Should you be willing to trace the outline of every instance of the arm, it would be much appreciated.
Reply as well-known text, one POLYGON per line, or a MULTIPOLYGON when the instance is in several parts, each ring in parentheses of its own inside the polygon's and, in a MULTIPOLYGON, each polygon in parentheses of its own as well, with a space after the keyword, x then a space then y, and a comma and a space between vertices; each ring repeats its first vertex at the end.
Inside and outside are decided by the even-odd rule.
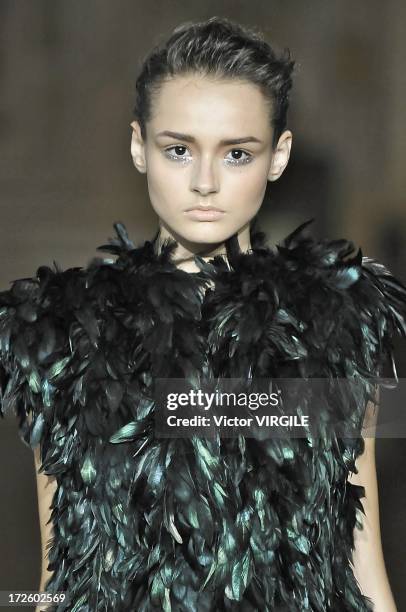
POLYGON ((56 479, 38 471, 41 464, 40 457, 39 446, 37 446, 34 451, 37 487, 38 506, 41 537, 42 560, 41 573, 41 578, 39 590, 44 591, 46 582, 52 573, 47 570, 48 561, 46 556, 47 554, 46 545, 53 536, 52 531, 52 523, 46 524, 50 518, 50 508, 53 496, 56 489, 56 479))
MULTIPOLYGON (((375 433, 368 433, 371 437, 365 438, 365 448, 363 453, 357 458, 356 465, 359 474, 351 474, 348 481, 354 484, 365 486, 365 498, 361 498, 366 514, 362 515, 363 531, 355 528, 354 533, 355 550, 353 556, 354 573, 363 594, 371 598, 376 612, 397 612, 386 570, 383 554, 380 529, 378 490, 375 457, 375 433)), ((373 405, 369 403, 367 407, 367 419, 373 430, 376 425, 376 416, 373 405)))

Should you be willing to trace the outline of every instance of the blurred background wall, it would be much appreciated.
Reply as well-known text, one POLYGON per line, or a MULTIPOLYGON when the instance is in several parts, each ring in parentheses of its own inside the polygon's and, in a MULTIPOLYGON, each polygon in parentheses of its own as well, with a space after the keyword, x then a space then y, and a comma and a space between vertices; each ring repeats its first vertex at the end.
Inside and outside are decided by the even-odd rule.
MULTIPOLYGON (((95 247, 113 235, 112 222, 123 220, 135 242, 152 237, 158 222, 149 204, 145 178, 134 169, 130 155, 131 123, 135 77, 144 54, 180 22, 221 15, 261 29, 268 40, 280 48, 289 47, 297 63, 289 123, 295 137, 289 167, 267 193, 260 217, 273 243, 311 216, 316 218, 313 230, 317 235, 332 238, 348 237, 367 254, 382 260, 405 283, 406 236, 406 103, 406 4, 400 0, 360 0, 354 4, 337 0, 244 0, 224 1, 112 0, 40 0, 21 2, 0 0, 0 288, 7 288, 11 279, 33 275, 39 265, 57 262, 64 268, 83 265, 96 254, 95 247)), ((2 498, 0 525, 0 589, 36 589, 39 583, 40 549, 33 456, 17 439, 14 420, 8 419, 0 425, 0 455, 2 498)), ((400 610, 406 609, 405 571, 406 509, 406 440, 376 440, 383 542, 389 577, 400 610)), ((405 376, 405 345, 397 346, 399 376, 405 376)))

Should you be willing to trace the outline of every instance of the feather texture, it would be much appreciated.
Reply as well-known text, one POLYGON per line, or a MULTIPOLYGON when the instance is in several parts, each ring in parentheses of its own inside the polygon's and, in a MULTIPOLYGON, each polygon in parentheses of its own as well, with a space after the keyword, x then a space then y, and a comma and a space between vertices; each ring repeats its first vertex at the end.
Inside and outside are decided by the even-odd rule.
MULTIPOLYGON (((187 273, 177 268, 171 259, 176 243, 168 239, 158 255, 156 238, 136 247, 122 223, 115 223, 116 237, 98 249, 117 256, 115 261, 95 257, 85 268, 57 269, 41 266, 33 278, 14 280, 10 289, 0 293, 0 373, 2 414, 13 410, 19 418, 21 440, 32 448, 41 444, 41 471, 56 477, 58 489, 51 506, 54 535, 49 554, 49 568, 53 573, 46 587, 49 592, 67 591, 70 603, 56 605, 52 610, 182 611, 369 611, 372 603, 361 594, 351 568, 354 526, 361 527, 363 488, 346 482, 364 445, 361 437, 341 438, 328 431, 329 419, 340 417, 360 430, 367 401, 387 359, 396 378, 392 341, 395 333, 406 335, 406 288, 380 263, 366 257, 347 240, 316 240, 306 233, 311 220, 302 224, 273 249, 267 246, 265 233, 251 230, 251 252, 241 254, 235 235, 226 242, 228 261, 219 255, 208 262, 196 256, 199 273, 187 273), (349 387, 334 404, 327 402, 320 436, 285 438, 160 438, 154 437, 155 378, 184 378, 197 389, 204 378, 237 378, 325 378, 331 381, 326 401, 335 393, 334 380, 341 377, 361 381, 361 393, 354 397, 349 387)), ((303 396, 303 411, 311 400, 303 396)))

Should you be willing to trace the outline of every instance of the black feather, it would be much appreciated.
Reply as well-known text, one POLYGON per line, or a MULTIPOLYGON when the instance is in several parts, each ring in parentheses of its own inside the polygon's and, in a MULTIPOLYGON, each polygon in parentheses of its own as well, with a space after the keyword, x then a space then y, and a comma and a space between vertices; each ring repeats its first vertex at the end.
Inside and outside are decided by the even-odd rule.
MULTIPOLYGON (((0 293, 0 361, 1 415, 11 410, 18 414, 21 438, 29 446, 41 445, 42 471, 56 476, 58 489, 51 506, 54 534, 49 553, 51 577, 46 586, 48 592, 67 591, 70 603, 50 608, 56 610, 218 611, 222 610, 371 611, 370 600, 362 595, 351 568, 354 526, 361 524, 363 490, 346 480, 364 446, 361 437, 339 437, 328 425, 338 418, 360 431, 372 384, 389 358, 396 376, 392 342, 395 333, 406 335, 406 288, 382 264, 364 256, 347 240, 317 240, 305 234, 313 218, 302 224, 273 250, 265 244, 265 234, 251 227, 251 252, 241 252, 236 234, 226 241, 227 259, 219 255, 207 262, 196 256, 199 272, 191 274, 177 268, 171 258, 177 243, 167 239, 158 253, 156 236, 136 247, 122 223, 114 223, 117 237, 98 248, 117 256, 116 260, 92 259, 86 268, 58 269, 41 266, 33 279, 15 279, 10 289, 0 293), (156 378, 185 378, 195 388, 206 378, 241 378, 246 382, 262 378, 328 379, 319 434, 296 438, 231 437, 156 438, 154 431, 156 378), (357 393, 349 386, 334 394, 338 377, 360 381, 357 393)), ((311 405, 311 395, 305 392, 300 400, 304 414, 311 405)))

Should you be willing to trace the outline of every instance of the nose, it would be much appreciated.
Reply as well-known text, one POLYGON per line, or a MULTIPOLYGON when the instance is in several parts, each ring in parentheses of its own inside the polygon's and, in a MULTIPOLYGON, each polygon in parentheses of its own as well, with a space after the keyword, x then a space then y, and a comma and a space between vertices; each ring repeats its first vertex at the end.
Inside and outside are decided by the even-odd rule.
POLYGON ((202 195, 206 195, 218 191, 218 178, 210 158, 203 158, 195 165, 193 174, 191 180, 191 190, 199 193, 202 195))

